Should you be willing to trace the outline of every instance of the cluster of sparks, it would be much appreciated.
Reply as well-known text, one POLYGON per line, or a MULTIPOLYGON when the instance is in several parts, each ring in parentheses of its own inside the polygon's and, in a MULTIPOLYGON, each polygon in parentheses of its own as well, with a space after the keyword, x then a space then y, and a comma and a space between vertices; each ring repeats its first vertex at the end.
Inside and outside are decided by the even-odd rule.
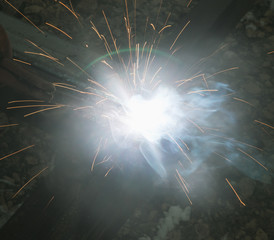
MULTIPOLYGON (((83 110, 89 110, 100 119, 98 131, 102 131, 91 165, 92 172, 96 165, 108 162, 112 163, 105 174, 106 177, 116 165, 114 157, 125 149, 135 148, 161 178, 166 178, 172 174, 178 182, 191 204, 189 185, 186 179, 187 175, 193 173, 202 161, 211 154, 215 154, 221 158, 230 161, 234 161, 230 157, 229 150, 236 151, 252 160, 266 171, 269 169, 243 149, 250 148, 262 151, 258 147, 215 133, 222 129, 225 133, 228 128, 233 128, 234 120, 231 113, 224 109, 223 105, 229 98, 249 105, 253 107, 250 103, 237 97, 233 97, 234 93, 227 85, 214 82, 212 77, 224 72, 237 69, 237 67, 230 68, 211 75, 207 75, 199 72, 191 77, 173 80, 172 74, 168 73, 168 67, 172 62, 172 57, 178 49, 174 49, 176 42, 191 22, 187 22, 169 47, 169 56, 167 60, 157 60, 157 49, 164 30, 171 27, 168 23, 169 14, 163 26, 156 32, 156 24, 148 24, 157 35, 152 42, 146 42, 140 46, 133 37, 136 33, 136 0, 135 1, 135 12, 134 27, 131 26, 128 9, 127 0, 125 0, 126 11, 124 17, 125 25, 128 38, 128 46, 126 50, 120 49, 110 27, 106 14, 102 11, 112 42, 108 42, 106 37, 102 35, 93 22, 90 22, 91 28, 103 42, 107 52, 106 57, 94 64, 100 64, 109 69, 107 77, 102 74, 99 78, 106 79, 103 84, 93 80, 87 69, 81 67, 69 57, 65 58, 87 76, 87 82, 91 85, 83 90, 73 85, 65 83, 52 83, 57 87, 76 92, 87 97, 88 104, 84 106, 68 106, 64 104, 48 104, 39 100, 18 100, 10 102, 8 109, 31 108, 39 109, 23 116, 28 117, 45 111, 67 107, 72 107, 74 111, 83 110), (219 148, 225 149, 224 153, 217 152, 219 148), (32 105, 17 105, 28 102, 32 105), (122 55, 126 52, 126 58, 122 55)), ((48 58, 60 65, 65 65, 61 61, 45 51, 34 42, 26 40, 41 52, 24 52, 28 54, 33 54, 48 58)), ((64 7, 79 21, 79 14, 75 12, 70 1, 70 7, 60 1, 56 1, 64 7)), ((48 168, 47 166, 34 176, 15 193, 13 197, 16 197, 23 188, 48 168)), ((0 158, 0 161, 33 147, 33 144, 0 158)), ((19 11, 10 2, 4 0, 42 33, 45 33, 19 11)), ((71 36, 59 28, 47 22, 46 25, 55 29, 71 40, 71 36)), ((245 205, 227 178, 227 182, 243 206, 245 205)), ((258 120, 253 121, 258 124, 273 129, 274 127, 258 120)), ((0 128, 16 126, 19 124, 0 125, 0 128)), ((13 60, 29 65, 31 64, 18 59, 13 60)))

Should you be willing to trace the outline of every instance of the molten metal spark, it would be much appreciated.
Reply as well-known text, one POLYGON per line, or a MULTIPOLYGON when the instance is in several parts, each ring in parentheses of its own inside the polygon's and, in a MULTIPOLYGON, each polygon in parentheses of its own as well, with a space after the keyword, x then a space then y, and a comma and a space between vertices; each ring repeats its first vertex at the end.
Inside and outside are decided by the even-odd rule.
POLYGON ((22 63, 30 66, 31 65, 33 64, 30 63, 19 59, 13 58, 14 61, 22 63))
POLYGON ((233 187, 232 185, 226 177, 226 180, 229 185, 233 191, 240 202, 243 206, 247 206, 245 204, 241 199, 234 188, 233 187))
POLYGON ((24 151, 35 146, 36 145, 31 145, 29 146, 24 148, 12 153, 5 156, 1 158, 0 157, 0 161, 5 159, 9 157, 24 151))
POLYGON ((64 31, 57 27, 47 22, 45 24, 57 30, 69 38, 72 39, 72 37, 64 31))
POLYGON ((20 124, 9 124, 7 125, 0 125, 0 128, 10 127, 14 126, 18 126, 20 124))
POLYGON ((44 168, 36 174, 23 185, 12 197, 12 199, 16 197, 28 184, 41 174, 50 167, 46 167, 44 168))
POLYGON ((8 1, 7 0, 3 0, 17 12, 22 16, 30 23, 38 30, 43 34, 45 33, 36 25, 28 18, 14 6, 8 1))
POLYGON ((274 129, 274 126, 272 126, 270 125, 257 120, 254 120, 254 122, 264 125, 272 129, 274 129))

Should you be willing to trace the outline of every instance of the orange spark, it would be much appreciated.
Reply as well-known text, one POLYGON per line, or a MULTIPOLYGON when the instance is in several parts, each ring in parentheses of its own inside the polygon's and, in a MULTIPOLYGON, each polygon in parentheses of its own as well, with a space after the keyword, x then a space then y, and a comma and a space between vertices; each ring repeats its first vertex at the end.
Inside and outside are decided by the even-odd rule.
POLYGON ((6 125, 0 125, 0 128, 10 127, 20 125, 18 124, 10 124, 6 125))
POLYGON ((168 133, 169 136, 174 142, 180 150, 189 161, 192 165, 192 161, 184 151, 174 138, 169 134, 168 133))
POLYGON ((30 23, 38 30, 43 34, 45 33, 37 26, 28 18, 14 6, 9 2, 6 0, 4 1, 8 4, 17 12, 22 16, 30 23))
POLYGON ((143 59, 144 50, 147 44, 147 41, 145 41, 143 45, 143 46, 141 54, 141 58, 139 59, 143 59))
POLYGON ((256 149, 260 151, 262 151, 264 150, 260 148, 246 143, 244 142, 242 142, 238 140, 236 140, 232 138, 221 136, 213 134, 208 134, 212 136, 218 137, 229 140, 233 142, 237 142, 252 148, 256 149))
POLYGON ((274 52, 274 51, 271 51, 266 54, 273 54, 274 52))
POLYGON ((74 85, 69 84, 60 82, 53 82, 53 85, 56 85, 54 86, 58 85, 62 85, 74 88, 76 88, 76 86, 74 85))
POLYGON ((48 58, 52 59, 52 60, 57 62, 59 64, 63 66, 65 66, 63 64, 58 61, 60 60, 56 58, 51 55, 43 49, 33 42, 27 39, 25 39, 25 40, 34 46, 41 51, 46 55, 48 56, 48 58))
POLYGON ((91 106, 82 106, 84 107, 79 107, 72 109, 75 111, 89 108, 94 108, 91 106))
POLYGON ((66 36, 71 39, 72 39, 72 37, 64 31, 57 27, 47 22, 45 24, 59 31, 66 36))
POLYGON ((269 131, 268 133, 264 127, 261 127, 261 128, 263 131, 264 132, 269 136, 271 136, 271 134, 269 134, 269 131))
POLYGON ((180 80, 181 83, 177 85, 177 89, 178 88, 184 84, 193 80, 180 80))
POLYGON ((209 88, 208 83, 205 77, 205 74, 202 74, 202 78, 205 84, 207 89, 209 88))
POLYGON ((253 160, 267 171, 269 170, 264 166, 264 165, 249 154, 245 152, 239 148, 236 149, 238 150, 253 160))
POLYGON ((197 93, 206 92, 216 92, 219 90, 215 89, 204 89, 206 90, 201 90, 191 91, 186 94, 189 94, 197 93))
POLYGON ((41 100, 15 100, 13 101, 8 102, 8 104, 16 103, 27 102, 45 102, 41 100))
POLYGON ((244 100, 239 98, 233 97, 233 99, 247 104, 253 107, 256 107, 254 105, 244 100))
POLYGON ((50 107, 52 108, 47 108, 35 111, 25 115, 23 116, 26 117, 39 113, 50 110, 57 109, 63 107, 65 107, 65 105, 58 105, 60 106, 50 107))
POLYGON ((116 52, 118 56, 120 56, 118 50, 116 43, 116 40, 115 40, 110 27, 109 23, 105 14, 103 10, 102 11, 103 15, 105 20, 110 34, 114 45, 115 47, 116 52))
POLYGON ((151 84, 157 75, 162 69, 162 67, 160 67, 155 73, 152 78, 150 82, 150 84, 151 84))
POLYGON ((215 131, 220 132, 221 130, 217 128, 213 128, 203 127, 204 130, 215 131))
POLYGON ((192 205, 192 202, 189 196, 188 195, 188 194, 184 187, 179 178, 175 175, 175 177, 178 182, 180 186, 184 192, 187 198, 191 205, 192 205))
POLYGON ((110 58, 112 59, 111 52, 112 51, 104 35, 101 35, 102 40, 103 39, 105 47, 110 58))
POLYGON ((72 10, 66 5, 64 3, 60 1, 57 2, 60 4, 73 14, 75 18, 79 21, 79 19, 75 12, 72 10))
POLYGON ((111 158, 111 156, 107 156, 109 157, 105 156, 101 162, 95 164, 98 165, 99 165, 110 160, 111 158))
POLYGON ((182 33, 188 25, 189 25, 190 21, 188 21, 177 36, 174 41, 170 48, 171 51, 173 47, 182 33))
POLYGON ((47 55, 48 54, 38 53, 34 52, 24 51, 24 53, 29 54, 35 55, 39 55, 50 59, 54 61, 57 61, 58 59, 54 57, 47 55))
MULTIPOLYGON (((133 66, 133 80, 134 88, 136 88, 136 64, 134 61, 133 66)), ((138 58, 137 57, 137 59, 138 59, 138 58)))
POLYGON ((79 15, 80 17, 80 15, 76 13, 73 7, 72 2, 73 1, 69 0, 70 5, 71 9, 75 16, 77 16, 77 19, 80 25, 81 25, 81 23, 77 15, 79 15))
POLYGON ((82 68, 72 60, 68 57, 65 58, 68 60, 75 66, 89 77, 91 78, 91 76, 82 68))
POLYGON ((181 161, 179 159, 178 163, 182 168, 183 170, 184 168, 184 167, 181 161))
POLYGON ((203 133, 205 133, 205 132, 198 124, 191 120, 187 118, 187 122, 188 121, 191 123, 198 129, 203 133))
POLYGON ((159 34, 164 30, 167 28, 171 27, 173 25, 167 25, 163 27, 158 33, 159 34))
POLYGON ((184 144, 188 151, 190 150, 188 146, 184 141, 180 139, 180 141, 184 144))
POLYGON ((146 58, 145 69, 143 73, 143 77, 142 82, 144 83, 146 79, 146 75, 148 70, 148 68, 150 61, 151 54, 153 47, 153 43, 150 48, 150 50, 148 54, 148 57, 146 58))
POLYGON ((109 99, 105 98, 101 100, 96 102, 95 104, 97 105, 108 100, 109 99))
POLYGON ((156 30, 154 25, 155 24, 151 23, 150 24, 154 31, 156 30))
POLYGON ((139 43, 137 44, 136 45, 136 69, 139 69, 139 56, 140 58, 139 54, 140 56, 140 51, 139 47, 140 47, 139 43))
POLYGON ((73 91, 83 94, 92 95, 99 97, 103 98, 101 97, 103 96, 94 93, 88 92, 83 91, 72 88, 64 85, 54 84, 53 83, 54 86, 63 88, 73 91))
POLYGON ((227 158, 216 152, 212 152, 214 153, 220 157, 230 162, 231 162, 231 160, 227 158))
POLYGON ((41 174, 43 173, 41 172, 43 172, 50 167, 46 167, 40 171, 29 180, 12 196, 12 199, 16 197, 21 191, 23 188, 24 188, 32 181, 41 174))
POLYGON ((237 197, 240 202, 243 206, 247 206, 245 204, 241 199, 234 188, 233 187, 227 178, 226 179, 226 180, 229 185, 237 197))
POLYGON ((257 120, 254 120, 254 122, 256 122, 260 124, 264 125, 272 129, 274 129, 274 127, 270 125, 257 120))
POLYGON ((56 197, 52 196, 50 200, 48 202, 44 208, 44 212, 45 211, 54 199, 56 197))
POLYGON ((113 168, 115 166, 112 166, 106 173, 104 176, 105 178, 113 168))
POLYGON ((153 90, 162 82, 162 80, 158 80, 160 81, 157 81, 155 85, 152 87, 152 91, 153 90))
POLYGON ((90 22, 92 26, 92 28, 96 33, 101 40, 102 40, 102 39, 101 35, 96 27, 92 21, 90 21, 90 22))
POLYGON ((178 176, 183 184, 187 192, 189 193, 189 190, 186 184, 187 184, 187 183, 181 175, 178 170, 177 168, 176 171, 178 175, 178 176))
POLYGON ((128 7, 127 0, 125 0, 126 14, 127 18, 126 16, 127 20, 127 25, 129 29, 130 27, 129 14, 128 7))
POLYGON ((137 2, 138 1, 134 0, 134 23, 135 37, 135 41, 137 38, 137 31, 136 16, 137 2))
POLYGON ((104 60, 102 61, 101 62, 113 70, 113 67, 104 60))
POLYGON ((63 66, 65 65, 61 63, 60 63, 58 59, 54 57, 41 53, 32 52, 26 51, 23 52, 27 54, 37 55, 48 58, 49 59, 63 66))
POLYGON ((192 1, 193 0, 189 0, 189 1, 187 5, 187 9, 189 7, 192 1))
POLYGON ((18 60, 20 59, 13 58, 14 61, 22 63, 27 65, 31 65, 31 63, 23 61, 24 60, 18 60))
POLYGON ((102 85, 96 81, 92 80, 93 79, 88 79, 88 81, 103 89, 108 93, 110 94, 111 92, 102 85))
POLYGON ((104 11, 102 9, 102 13, 104 17, 106 23, 113 42, 115 49, 117 55, 125 70, 126 70, 126 67, 124 62, 120 55, 117 47, 116 40, 114 37, 112 32, 108 21, 104 11))
POLYGON ((29 146, 24 148, 12 153, 5 156, 1 158, 0 157, 0 161, 14 155, 28 149, 33 147, 36 145, 31 145, 29 146))
POLYGON ((98 147, 97 149, 94 157, 93 160, 91 167, 91 173, 93 171, 95 162, 100 150, 102 139, 102 137, 99 142, 98 147))
POLYGON ((175 81, 175 83, 185 82, 188 81, 193 81, 191 80, 195 79, 199 77, 203 77, 204 74, 197 74, 199 75, 194 75, 193 77, 185 79, 175 81))
POLYGON ((5 108, 8 109, 6 110, 11 109, 26 108, 39 107, 47 107, 58 106, 56 105, 25 105, 23 106, 17 106, 9 107, 5 108))
POLYGON ((205 78, 208 79, 219 74, 230 71, 239 69, 239 67, 232 67, 224 70, 222 70, 211 75, 205 78))

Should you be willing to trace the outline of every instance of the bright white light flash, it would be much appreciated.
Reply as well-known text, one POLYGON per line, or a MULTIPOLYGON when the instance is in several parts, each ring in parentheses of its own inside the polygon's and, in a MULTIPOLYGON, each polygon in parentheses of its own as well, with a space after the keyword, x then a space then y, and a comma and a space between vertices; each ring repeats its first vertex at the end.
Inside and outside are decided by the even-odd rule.
POLYGON ((160 140, 163 136, 168 134, 173 131, 177 124, 179 111, 178 107, 179 103, 179 98, 175 92, 169 89, 163 88, 160 89, 151 96, 148 99, 141 95, 135 95, 130 98, 124 106, 125 114, 119 116, 119 120, 123 126, 123 131, 127 136, 131 136, 139 138, 144 138, 149 141, 154 142, 160 140))

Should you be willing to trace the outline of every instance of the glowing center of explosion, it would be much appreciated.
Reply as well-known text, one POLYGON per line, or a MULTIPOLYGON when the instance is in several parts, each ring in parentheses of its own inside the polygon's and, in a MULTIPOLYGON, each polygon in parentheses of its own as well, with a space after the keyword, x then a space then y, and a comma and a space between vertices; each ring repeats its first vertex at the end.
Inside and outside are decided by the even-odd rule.
POLYGON ((136 138, 143 138, 149 141, 154 142, 160 140, 164 136, 172 132, 176 125, 177 125, 179 109, 177 107, 179 98, 175 92, 165 88, 161 88, 156 92, 152 94, 154 95, 149 97, 151 98, 146 98, 141 95, 134 95, 123 105, 124 109, 124 114, 119 115, 118 120, 121 124, 120 134, 122 134, 136 138))
POLYGON ((168 107, 169 103, 166 103, 163 98, 154 98, 150 100, 146 100, 139 96, 135 96, 129 101, 128 108, 128 115, 127 124, 130 129, 137 134, 140 134, 146 138, 152 140, 158 138, 160 134, 164 132, 167 128, 170 120, 167 114, 168 107))

